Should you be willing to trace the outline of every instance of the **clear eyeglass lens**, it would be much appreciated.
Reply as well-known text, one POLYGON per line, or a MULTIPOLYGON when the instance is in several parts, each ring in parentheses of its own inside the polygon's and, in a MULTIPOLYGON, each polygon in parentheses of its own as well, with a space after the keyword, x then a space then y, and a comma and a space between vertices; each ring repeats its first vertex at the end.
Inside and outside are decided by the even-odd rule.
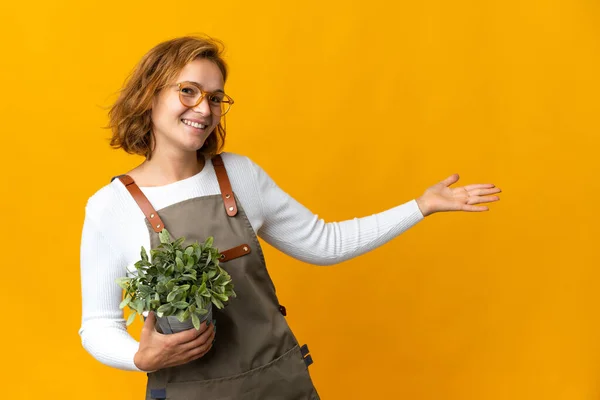
MULTIPOLYGON (((211 108, 212 112, 219 115, 225 114, 230 109, 230 102, 228 96, 221 93, 205 93, 206 99, 211 108)), ((202 95, 201 90, 193 85, 182 85, 179 92, 182 104, 188 107, 194 107, 199 101, 202 95)))

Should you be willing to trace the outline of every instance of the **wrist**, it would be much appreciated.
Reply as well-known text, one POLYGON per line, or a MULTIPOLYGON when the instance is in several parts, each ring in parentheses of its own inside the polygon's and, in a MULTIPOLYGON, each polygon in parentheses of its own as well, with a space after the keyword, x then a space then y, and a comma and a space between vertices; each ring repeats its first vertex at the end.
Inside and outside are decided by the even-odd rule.
POLYGON ((424 217, 426 217, 431 214, 431 213, 427 204, 427 202, 422 196, 416 199, 416 201, 417 205, 423 216, 424 217))
POLYGON ((134 365, 140 370, 146 372, 151 370, 150 366, 146 364, 148 363, 147 362, 140 351, 139 351, 135 353, 133 361, 134 365))

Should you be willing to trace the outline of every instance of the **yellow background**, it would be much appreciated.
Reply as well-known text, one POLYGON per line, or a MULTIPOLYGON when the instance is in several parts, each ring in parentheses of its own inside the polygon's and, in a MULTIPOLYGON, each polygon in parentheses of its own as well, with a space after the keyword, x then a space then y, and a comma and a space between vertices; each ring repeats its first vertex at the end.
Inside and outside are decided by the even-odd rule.
MULTIPOLYGON (((106 109, 137 60, 157 42, 188 33, 205 32, 224 41, 232 74, 226 89, 237 102, 227 120, 229 134, 226 151, 245 154, 262 166, 283 189, 329 222, 368 215, 415 198, 429 186, 458 171, 462 183, 493 182, 504 190, 502 200, 484 214, 449 213, 434 215, 390 243, 366 255, 334 267, 309 266, 265 246, 268 265, 298 340, 308 343, 315 362, 309 369, 323 399, 598 399, 600 395, 600 340, 598 274, 599 127, 600 5, 590 0, 423 1, 186 2, 61 0, 50 2, 6 2, 0 7, 2 211, 2 396, 13 399, 141 399, 145 376, 102 366, 83 350, 77 333, 80 321, 79 244, 85 201, 113 176, 126 171, 142 160, 107 147, 106 109)), ((141 325, 137 321, 130 331, 137 337, 141 325)))

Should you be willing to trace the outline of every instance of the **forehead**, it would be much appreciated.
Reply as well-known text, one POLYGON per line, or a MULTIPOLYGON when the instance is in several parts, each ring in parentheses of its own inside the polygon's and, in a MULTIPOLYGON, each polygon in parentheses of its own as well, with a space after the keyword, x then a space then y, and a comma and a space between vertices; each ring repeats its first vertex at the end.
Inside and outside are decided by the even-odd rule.
POLYGON ((212 91, 219 89, 223 89, 224 83, 222 74, 218 66, 213 62, 207 59, 197 59, 187 64, 183 69, 182 69, 177 78, 177 82, 187 81, 196 82, 200 84, 204 90, 212 91))

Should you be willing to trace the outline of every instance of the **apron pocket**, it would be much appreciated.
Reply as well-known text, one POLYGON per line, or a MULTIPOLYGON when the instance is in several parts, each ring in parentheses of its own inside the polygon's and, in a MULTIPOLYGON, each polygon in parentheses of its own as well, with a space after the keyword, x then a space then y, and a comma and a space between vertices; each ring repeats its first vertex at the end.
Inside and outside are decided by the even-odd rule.
POLYGON ((199 381, 177 382, 167 384, 167 399, 172 400, 262 400, 269 399, 292 400, 318 400, 319 398, 313 385, 298 344, 281 356, 267 364, 244 373, 224 378, 199 381))

